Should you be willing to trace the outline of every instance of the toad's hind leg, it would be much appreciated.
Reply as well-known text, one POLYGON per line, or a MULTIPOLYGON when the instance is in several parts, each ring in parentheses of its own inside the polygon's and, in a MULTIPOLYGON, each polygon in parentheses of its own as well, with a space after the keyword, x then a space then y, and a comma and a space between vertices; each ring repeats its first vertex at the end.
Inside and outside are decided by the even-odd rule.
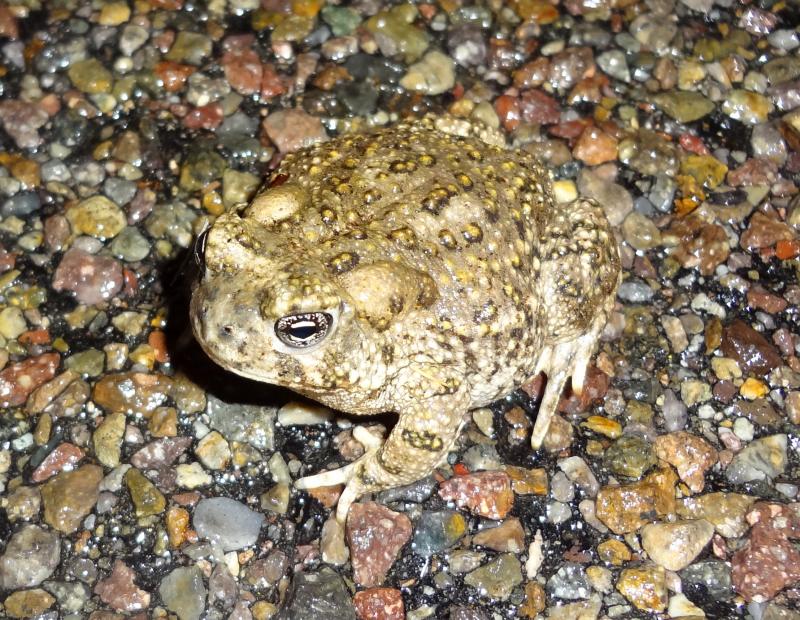
POLYGON ((540 447, 557 407, 559 399, 568 378, 572 376, 572 388, 579 395, 582 391, 587 366, 597 341, 614 304, 620 271, 620 263, 616 241, 601 207, 593 200, 580 199, 559 207, 545 228, 539 282, 539 298, 544 304, 541 309, 545 344, 537 360, 535 374, 544 371, 548 379, 530 443, 535 450, 540 447))
POLYGON ((361 427, 353 436, 364 445, 366 453, 353 463, 341 468, 302 478, 295 482, 295 488, 305 489, 344 483, 346 487, 339 500, 336 515, 340 523, 345 521, 350 507, 361 495, 410 484, 429 474, 445 458, 457 439, 469 404, 466 387, 459 385, 446 378, 433 376, 438 372, 432 368, 423 379, 430 381, 400 413, 400 419, 382 446, 379 439, 361 427))

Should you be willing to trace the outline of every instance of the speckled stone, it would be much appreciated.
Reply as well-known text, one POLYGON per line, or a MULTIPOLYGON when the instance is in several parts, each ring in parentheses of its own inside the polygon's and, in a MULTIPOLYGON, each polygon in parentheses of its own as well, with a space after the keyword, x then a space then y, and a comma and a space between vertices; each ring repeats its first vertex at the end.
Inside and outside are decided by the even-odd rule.
POLYGON ((453 501, 460 507, 466 507, 474 513, 486 517, 494 519, 503 519, 513 505, 514 497, 510 484, 510 480, 506 472, 480 472, 452 478, 440 484, 439 495, 446 500, 453 501))
POLYGON ((407 516, 390 510, 374 502, 353 504, 347 520, 346 533, 356 583, 368 587, 382 585, 388 572, 402 548, 411 537, 412 529, 411 523, 407 516))
POLYGON ((0 586, 5 590, 13 590, 37 586, 49 578, 59 564, 60 558, 60 539, 57 534, 37 525, 25 525, 13 534, 7 543, 0 560, 0 586))
POLYGON ((624 569, 621 574, 616 586, 617 590, 638 609, 648 612, 660 612, 666 609, 668 597, 665 570, 661 566, 648 565, 641 568, 624 569))

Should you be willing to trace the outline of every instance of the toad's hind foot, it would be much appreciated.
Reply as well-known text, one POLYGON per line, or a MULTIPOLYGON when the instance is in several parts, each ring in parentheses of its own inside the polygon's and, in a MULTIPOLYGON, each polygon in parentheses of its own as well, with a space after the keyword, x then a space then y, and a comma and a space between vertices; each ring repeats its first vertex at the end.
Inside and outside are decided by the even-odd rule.
POLYGON ((350 507, 361 495, 376 490, 364 482, 364 473, 368 461, 374 460, 383 443, 383 438, 362 426, 356 426, 353 430, 353 437, 362 444, 365 450, 365 454, 353 462, 343 467, 298 479, 294 484, 295 488, 303 490, 340 484, 344 484, 345 488, 338 501, 336 517, 340 522, 344 522, 350 507))
POLYGON ((345 521, 350 507, 360 496, 412 483, 429 474, 447 455, 459 434, 468 405, 466 390, 452 381, 446 381, 442 374, 442 368, 429 368, 424 376, 429 383, 422 387, 421 397, 413 402, 409 408, 401 412, 398 422, 384 442, 364 427, 354 427, 353 436, 364 445, 366 453, 356 461, 340 469, 302 478, 294 483, 296 488, 303 489, 345 483, 345 489, 338 502, 336 517, 341 522, 345 521), (431 385, 430 389, 445 390, 446 393, 425 396, 424 389, 431 385))
POLYGON ((572 377, 572 390, 578 395, 582 394, 588 364, 605 321, 604 315, 597 318, 591 330, 584 335, 565 342, 546 346, 542 349, 534 373, 544 372, 547 376, 545 389, 531 436, 532 449, 539 449, 544 439, 556 410, 567 379, 572 377))

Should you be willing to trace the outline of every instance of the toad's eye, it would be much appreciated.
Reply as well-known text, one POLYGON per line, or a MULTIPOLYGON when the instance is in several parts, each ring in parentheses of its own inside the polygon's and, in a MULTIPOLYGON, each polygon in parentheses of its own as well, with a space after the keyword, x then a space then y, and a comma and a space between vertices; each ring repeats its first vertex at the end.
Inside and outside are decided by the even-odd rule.
POLYGON ((314 312, 284 316, 275 322, 275 332, 278 338, 286 345, 293 348, 307 348, 320 342, 329 332, 333 322, 333 318, 330 314, 322 312, 314 312))
POLYGON ((205 262, 205 253, 208 235, 211 227, 207 227, 200 233, 195 242, 193 250, 194 258, 197 265, 202 268, 205 262))

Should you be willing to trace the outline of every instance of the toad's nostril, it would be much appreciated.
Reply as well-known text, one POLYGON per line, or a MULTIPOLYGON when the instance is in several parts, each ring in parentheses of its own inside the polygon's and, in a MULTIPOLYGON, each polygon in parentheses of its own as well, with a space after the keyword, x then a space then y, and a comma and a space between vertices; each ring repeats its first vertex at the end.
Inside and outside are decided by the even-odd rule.
POLYGON ((219 332, 220 332, 220 336, 224 338, 229 338, 232 336, 233 332, 234 331, 232 326, 230 325, 223 325, 222 327, 221 325, 219 332))

